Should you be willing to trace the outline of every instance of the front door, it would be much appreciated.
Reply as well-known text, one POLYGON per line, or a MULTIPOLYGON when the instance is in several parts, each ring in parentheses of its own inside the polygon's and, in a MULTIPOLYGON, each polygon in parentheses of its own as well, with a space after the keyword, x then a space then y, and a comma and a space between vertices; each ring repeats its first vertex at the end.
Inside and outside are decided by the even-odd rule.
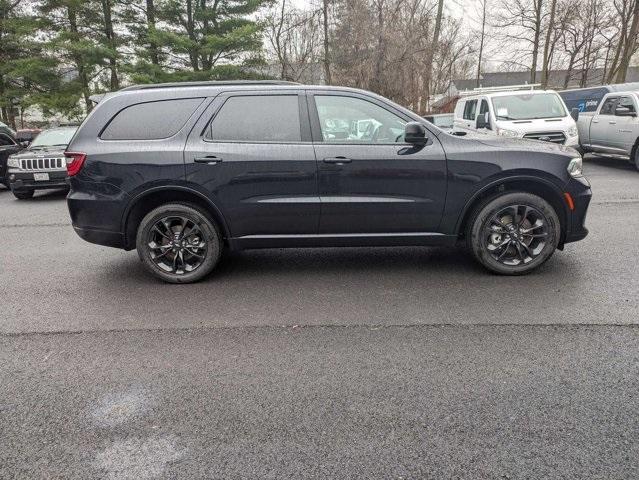
POLYGON ((301 234, 317 234, 319 218, 319 200, 317 188, 317 170, 314 151, 310 136, 307 108, 303 92, 295 90, 284 90, 275 92, 255 92, 241 91, 222 94, 215 99, 194 128, 185 148, 186 179, 188 183, 204 190, 221 211, 234 238, 261 236, 301 234))
POLYGON ((615 129, 616 118, 614 115, 615 108, 619 97, 608 97, 604 102, 598 114, 594 116, 591 122, 590 133, 590 137, 591 145, 610 148, 616 148, 610 134, 611 130, 615 129))
POLYGON ((412 119, 403 112, 376 98, 349 92, 325 92, 308 95, 315 149, 318 165, 321 211, 319 234, 353 234, 419 232, 437 232, 441 218, 446 195, 446 164, 444 152, 437 138, 433 134, 425 146, 417 147, 403 141, 404 125, 412 119))

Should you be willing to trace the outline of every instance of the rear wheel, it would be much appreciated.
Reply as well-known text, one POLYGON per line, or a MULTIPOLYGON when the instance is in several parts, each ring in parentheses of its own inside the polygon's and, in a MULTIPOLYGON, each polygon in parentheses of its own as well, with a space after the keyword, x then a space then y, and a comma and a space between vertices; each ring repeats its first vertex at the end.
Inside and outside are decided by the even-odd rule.
POLYGON ((28 199, 32 198, 34 194, 34 190, 30 189, 32 190, 14 190, 12 191, 14 195, 17 199, 28 199))
POLYGON ((630 159, 632 160, 637 170, 639 170, 639 147, 635 147, 634 152, 634 158, 630 159))
POLYGON ((520 275, 528 273, 537 268, 550 258, 558 245, 560 234, 560 224, 557 214, 551 205, 542 198, 532 194, 521 192, 506 193, 488 200, 476 209, 466 235, 468 246, 476 260, 493 272, 508 275, 520 275))
POLYGON ((160 206, 148 213, 141 222, 138 228, 136 240, 137 250, 140 258, 149 271, 166 282, 175 283, 189 283, 198 281, 210 273, 218 262, 221 252, 221 236, 215 223, 201 210, 194 205, 177 203, 160 206))

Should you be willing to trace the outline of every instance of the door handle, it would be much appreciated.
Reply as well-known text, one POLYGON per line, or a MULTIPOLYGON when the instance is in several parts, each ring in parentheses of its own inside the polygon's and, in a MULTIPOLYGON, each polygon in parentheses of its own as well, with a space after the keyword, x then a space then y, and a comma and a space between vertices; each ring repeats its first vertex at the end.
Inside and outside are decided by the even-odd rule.
POLYGON ((599 120, 594 120, 593 118, 592 123, 599 123, 599 120))
POLYGON ((609 124, 614 125, 616 124, 616 121, 609 121, 609 124))
POLYGON ((195 157, 193 162, 198 163, 202 163, 210 165, 214 165, 218 163, 222 162, 222 158, 218 157, 214 155, 209 155, 211 156, 195 157))
POLYGON ((323 161, 325 163, 340 165, 341 165, 352 162, 351 158, 347 158, 342 156, 338 156, 336 157, 332 157, 324 158, 323 161))

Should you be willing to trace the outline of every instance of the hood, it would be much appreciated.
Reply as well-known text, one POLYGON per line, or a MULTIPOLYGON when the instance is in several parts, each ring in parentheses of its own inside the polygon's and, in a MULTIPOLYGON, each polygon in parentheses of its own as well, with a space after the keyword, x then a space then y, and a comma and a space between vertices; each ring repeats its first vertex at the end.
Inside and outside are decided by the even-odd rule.
POLYGON ((65 152, 66 148, 60 147, 51 147, 49 148, 34 150, 25 149, 11 156, 13 158, 23 159, 42 158, 59 157, 63 157, 65 152))
POLYGON ((529 139, 505 137, 501 136, 474 136, 473 138, 483 144, 489 146, 502 149, 522 150, 526 150, 575 156, 580 155, 574 148, 550 142, 529 139))

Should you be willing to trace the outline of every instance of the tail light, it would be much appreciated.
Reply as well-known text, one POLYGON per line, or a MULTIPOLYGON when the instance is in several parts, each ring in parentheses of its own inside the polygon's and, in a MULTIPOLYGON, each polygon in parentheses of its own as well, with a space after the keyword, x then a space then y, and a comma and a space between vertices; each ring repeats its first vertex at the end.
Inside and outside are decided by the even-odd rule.
POLYGON ((67 152, 63 153, 67 159, 66 161, 66 165, 68 176, 73 176, 79 173, 83 166, 84 162, 86 158, 86 154, 78 152, 67 152))

